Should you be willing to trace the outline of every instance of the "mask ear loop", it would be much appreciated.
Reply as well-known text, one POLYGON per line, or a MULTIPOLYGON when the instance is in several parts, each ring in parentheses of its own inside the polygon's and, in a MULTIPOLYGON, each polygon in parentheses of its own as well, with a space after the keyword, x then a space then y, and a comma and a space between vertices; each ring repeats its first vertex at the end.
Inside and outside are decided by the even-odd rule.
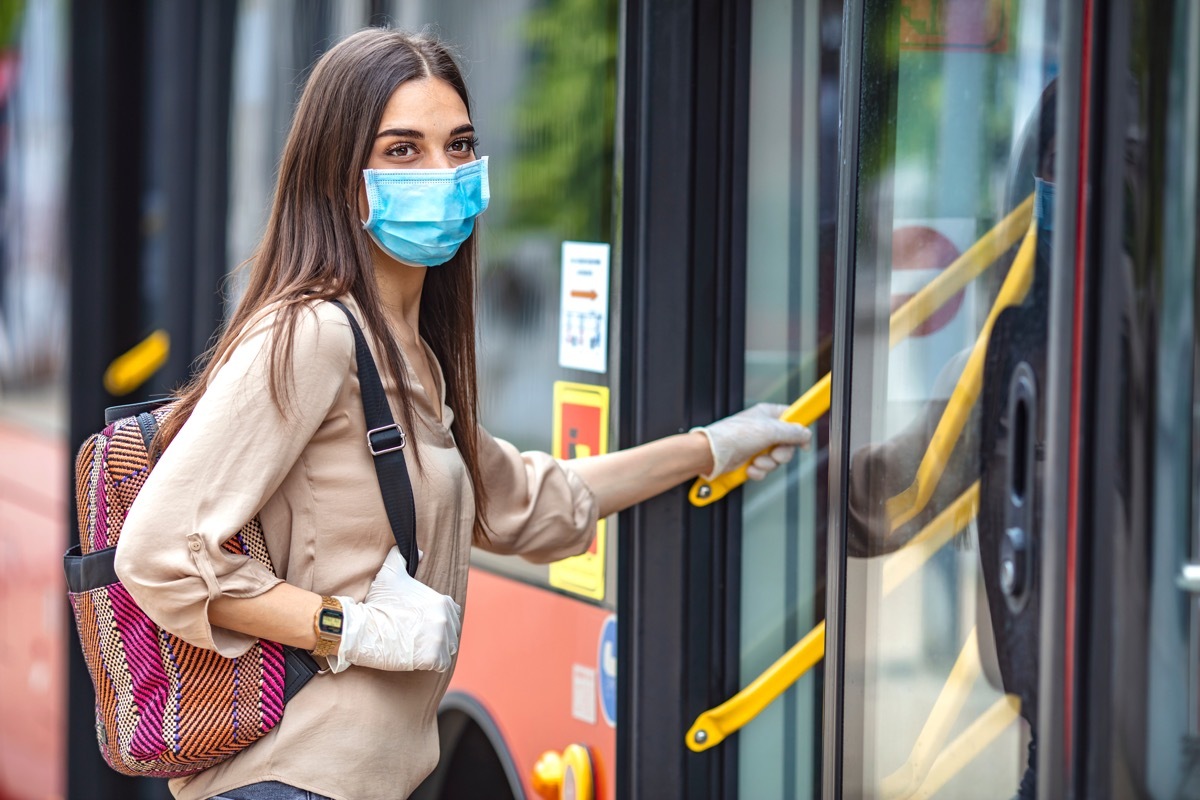
POLYGON ((371 222, 375 207, 371 202, 371 185, 367 175, 369 170, 365 168, 361 171, 358 187, 359 197, 355 200, 360 200, 365 195, 368 210, 367 219, 362 219, 361 214, 361 207, 356 211, 355 215, 359 220, 363 230, 369 232, 368 227, 371 222))

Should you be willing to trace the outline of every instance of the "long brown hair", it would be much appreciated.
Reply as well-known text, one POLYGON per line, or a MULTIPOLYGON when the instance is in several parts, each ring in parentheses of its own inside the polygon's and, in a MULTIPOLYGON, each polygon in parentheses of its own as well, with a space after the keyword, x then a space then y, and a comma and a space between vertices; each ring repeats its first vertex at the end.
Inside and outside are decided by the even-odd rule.
MULTIPOLYGON (((432 77, 447 81, 471 110, 463 75, 446 47, 431 37, 372 27, 347 37, 322 56, 307 79, 281 158, 273 205, 263 238, 250 261, 249 280, 241 299, 215 345, 205 355, 205 368, 184 387, 176 407, 159 432, 159 449, 168 445, 195 407, 212 375, 245 327, 262 309, 279 307, 272 333, 279 346, 270 348, 271 396, 283 414, 289 376, 284 373, 292 358, 292 340, 299 315, 307 304, 348 294, 354 298, 384 354, 384 367, 399 388, 402 423, 410 431, 413 423, 409 387, 401 352, 386 322, 376 285, 371 248, 358 216, 358 190, 386 104, 397 87, 408 80, 432 77)), ((475 352, 475 291, 477 248, 474 232, 449 263, 429 271, 423 284, 419 328, 443 369, 448 403, 455 412, 451 429, 472 481, 476 506, 474 541, 485 540, 484 513, 487 495, 481 478, 476 428, 478 403, 475 352)))

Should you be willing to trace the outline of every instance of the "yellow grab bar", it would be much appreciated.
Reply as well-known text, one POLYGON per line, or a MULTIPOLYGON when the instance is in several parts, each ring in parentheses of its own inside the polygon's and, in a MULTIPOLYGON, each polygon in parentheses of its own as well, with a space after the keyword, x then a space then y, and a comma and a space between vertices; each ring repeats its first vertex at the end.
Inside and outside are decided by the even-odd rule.
POLYGON ((718 744, 758 715, 765 707, 795 682, 823 657, 825 644, 825 622, 821 621, 804 637, 749 685, 724 703, 699 715, 686 735, 687 747, 696 752, 701 752, 718 744))
POLYGON ((129 350, 112 361, 104 373, 103 382, 106 390, 113 396, 120 396, 128 394, 140 387, 147 380, 166 362, 170 348, 170 339, 166 330, 158 329, 129 350))
MULTIPOLYGON (((826 622, 822 621, 751 683, 724 703, 699 715, 686 735, 686 746, 696 752, 702 752, 718 744, 744 726, 794 683, 824 656, 826 622)), ((908 543, 887 559, 882 571, 883 592, 885 596, 916 571, 936 552, 962 530, 975 515, 979 499, 979 484, 978 480, 945 509, 908 543)))
MULTIPOLYGON (((890 316, 890 345, 894 346, 907 337, 940 307, 993 264, 999 256, 1008 251, 1030 224, 1032 218, 1033 196, 1031 195, 890 316)), ((827 412, 830 404, 830 374, 826 373, 819 381, 781 415, 782 420, 809 426, 827 412)), ((747 463, 730 472, 708 480, 698 477, 688 494, 693 506, 702 507, 718 501, 747 480, 747 463)))
POLYGON ((887 501, 886 508, 892 533, 911 520, 923 509, 930 499, 982 388, 983 367, 991 332, 998 317, 1003 310, 1023 302, 1033 282, 1036 242, 1036 226, 1031 224, 998 295, 980 332, 961 376, 956 385, 920 463, 913 483, 905 490, 887 501))
MULTIPOLYGON (((831 375, 827 372, 823 378, 790 406, 781 416, 782 420, 810 426, 826 413, 830 405, 831 375)), ((748 480, 747 470, 749 461, 734 470, 716 477, 710 481, 699 477, 690 490, 689 498, 694 506, 702 507, 717 501, 748 480)))

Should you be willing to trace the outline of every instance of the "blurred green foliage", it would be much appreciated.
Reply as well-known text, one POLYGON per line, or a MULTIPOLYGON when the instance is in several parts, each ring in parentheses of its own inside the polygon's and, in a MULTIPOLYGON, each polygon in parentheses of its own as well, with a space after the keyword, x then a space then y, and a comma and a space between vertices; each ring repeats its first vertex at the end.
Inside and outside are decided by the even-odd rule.
POLYGON ((0 0, 0 49, 10 50, 15 48, 19 38, 21 21, 26 4, 26 0, 0 0))
POLYGON ((529 59, 525 82, 511 122, 518 145, 508 194, 513 199, 510 223, 514 231, 542 230, 558 239, 608 241, 612 222, 617 54, 617 0, 547 0, 526 17, 523 33, 529 59))

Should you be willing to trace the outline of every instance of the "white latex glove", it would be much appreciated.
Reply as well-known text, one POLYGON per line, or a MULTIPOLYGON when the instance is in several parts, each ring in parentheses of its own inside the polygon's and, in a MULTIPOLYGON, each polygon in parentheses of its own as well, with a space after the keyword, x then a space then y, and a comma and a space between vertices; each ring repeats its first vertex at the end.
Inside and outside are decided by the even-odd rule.
POLYGON ((777 467, 791 460, 797 447, 807 447, 811 440, 811 432, 802 425, 785 422, 779 418, 788 408, 783 404, 759 403, 734 415, 692 430, 704 433, 708 438, 714 461, 713 471, 703 476, 707 481, 749 462, 747 474, 750 479, 760 480, 777 467))
POLYGON ((331 671, 338 673, 354 665, 394 671, 430 670, 440 672, 448 670, 458 649, 461 627, 461 608, 451 597, 443 595, 408 575, 405 559, 393 545, 363 601, 359 602, 347 597, 338 597, 343 609, 343 635, 337 655, 329 659, 331 671))

